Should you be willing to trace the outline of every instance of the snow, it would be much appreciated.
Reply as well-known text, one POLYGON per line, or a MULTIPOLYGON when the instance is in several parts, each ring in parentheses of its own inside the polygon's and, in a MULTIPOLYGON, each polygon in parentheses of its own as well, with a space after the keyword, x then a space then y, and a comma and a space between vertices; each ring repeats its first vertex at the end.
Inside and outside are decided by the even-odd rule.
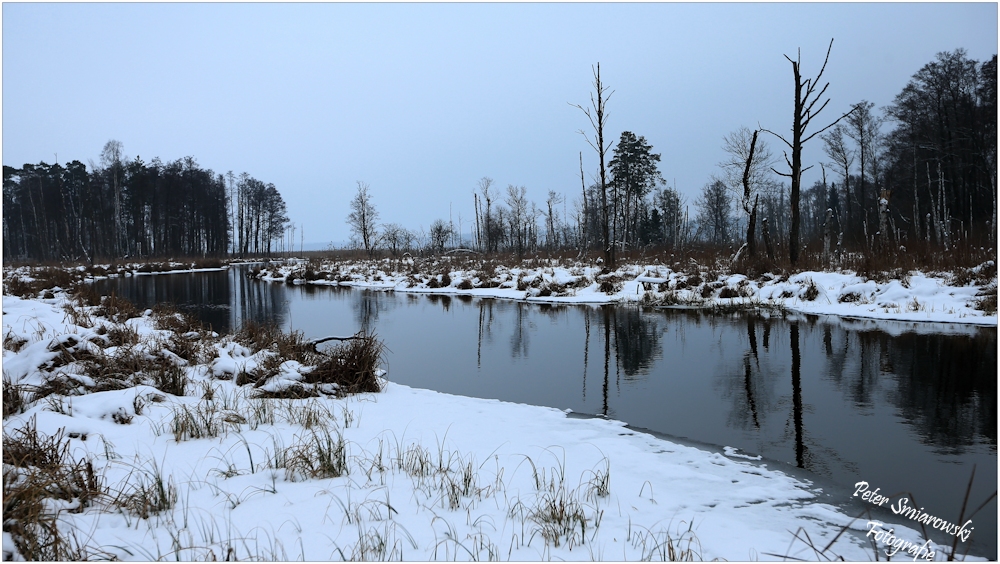
MULTIPOLYGON (((81 542, 122 560, 235 558, 277 560, 405 559, 628 560, 662 558, 668 535, 677 550, 692 548, 695 558, 736 560, 820 557, 802 540, 807 534, 817 548, 835 541, 823 557, 870 561, 874 555, 864 536, 867 524, 820 500, 818 489, 729 446, 719 453, 674 443, 626 428, 621 422, 596 418, 571 418, 556 409, 449 395, 387 382, 383 392, 339 399, 329 396, 300 400, 253 398, 255 388, 216 378, 251 369, 266 356, 224 338, 215 345, 219 356, 208 365, 183 366, 190 381, 184 397, 173 396, 146 385, 39 401, 3 422, 5 437, 31 423, 45 436, 65 431, 73 459, 89 458, 104 484, 123 499, 159 481, 177 494, 174 506, 143 518, 104 499, 78 512, 62 511, 59 524, 81 542), (343 445, 343 475, 309 477, 325 446, 343 445), (215 422, 216 436, 189 439, 175 424, 184 413, 215 422), (561 507, 572 518, 564 529, 544 516, 561 507)), ((51 302, 3 296, 3 332, 6 339, 26 341, 16 353, 5 345, 2 370, 16 384, 39 384, 50 374, 43 369, 54 358, 51 343, 87 342, 97 329, 72 325, 62 308, 64 293, 51 302)), ((298 382, 305 367, 286 360, 269 386, 298 382)), ((164 334, 146 317, 128 320, 151 343, 164 334)), ((922 538, 915 529, 894 524, 896 535, 914 542, 922 538)), ((814 276, 827 295, 836 295, 838 279, 814 276)), ((633 279, 620 294, 642 293, 642 281, 633 279)), ((556 271, 537 274, 556 281, 578 276, 556 271)), ((4 555, 15 550, 9 533, 3 536, 4 555)), ((876 288, 895 300, 897 287, 876 288)), ((596 299, 595 292, 581 292, 572 298, 596 299)), ((72 364, 58 368, 72 373, 72 364)))
MULTIPOLYGON (((582 264, 509 267, 496 266, 492 276, 461 269, 449 270, 450 260, 434 266, 441 270, 448 270, 452 283, 444 288, 429 284, 430 275, 410 273, 411 264, 402 265, 393 261, 382 261, 378 267, 365 263, 340 262, 322 265, 321 270, 331 272, 331 279, 310 280, 310 284, 339 285, 400 292, 448 294, 566 304, 642 303, 646 305, 696 305, 706 307, 736 305, 774 307, 810 314, 918 322, 953 323, 997 326, 997 314, 979 311, 975 306, 984 291, 996 292, 996 276, 987 286, 949 285, 948 276, 912 271, 900 279, 882 281, 867 280, 851 272, 806 271, 780 279, 769 275, 754 281, 741 274, 709 274, 708 269, 694 264, 688 272, 680 272, 663 265, 625 265, 608 274, 602 274, 602 267, 582 264), (678 282, 696 275, 704 279, 701 288, 711 283, 709 295, 705 298, 698 287, 678 288, 678 282), (618 281, 608 293, 600 289, 604 281, 618 281), (458 287, 463 280, 470 280, 474 287, 466 290, 458 287), (720 298, 723 288, 728 288, 735 297, 720 298)), ((283 281, 293 272, 301 278, 304 265, 273 266, 260 274, 261 279, 274 282, 283 281)), ((989 261, 968 271, 975 273, 993 265, 989 261)))

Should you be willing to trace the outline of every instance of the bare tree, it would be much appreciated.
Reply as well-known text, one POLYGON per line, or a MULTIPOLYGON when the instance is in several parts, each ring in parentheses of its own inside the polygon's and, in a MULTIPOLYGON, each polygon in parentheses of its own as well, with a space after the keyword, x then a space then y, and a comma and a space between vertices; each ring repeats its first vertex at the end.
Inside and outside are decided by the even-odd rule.
POLYGON ((874 218, 878 193, 878 159, 881 136, 880 131, 883 119, 873 113, 874 103, 863 100, 853 106, 853 112, 847 120, 846 134, 856 143, 860 170, 859 179, 860 185, 857 190, 857 200, 862 207, 862 217, 874 218), (873 185, 870 196, 865 187, 866 180, 870 175, 873 185))
POLYGON ((758 138, 759 129, 751 131, 748 127, 741 127, 724 137, 724 149, 728 157, 719 166, 723 169, 727 185, 738 194, 740 205, 748 219, 746 238, 747 253, 750 257, 756 255, 756 226, 758 195, 760 188, 767 180, 773 164, 773 157, 765 141, 758 138))
POLYGON ((546 244, 548 248, 553 249, 558 245, 558 239, 556 234, 556 230, 559 220, 557 215, 553 208, 563 202, 563 197, 554 191, 549 190, 548 197, 546 201, 547 208, 546 219, 547 239, 546 244))
POLYGON ((530 234, 529 218, 534 223, 534 218, 529 211, 529 204, 524 186, 517 186, 510 184, 507 188, 507 195, 506 202, 510 212, 508 218, 510 229, 511 243, 520 258, 524 254, 530 234))
POLYGON ((357 193, 350 203, 351 212, 347 218, 353 234, 369 256, 373 255, 377 242, 377 230, 376 225, 379 215, 372 202, 368 184, 357 180, 357 193))
POLYGON ((586 188, 584 177, 582 154, 582 150, 579 154, 580 162, 580 172, 582 195, 582 201, 583 221, 581 221, 581 239, 583 246, 581 246, 581 254, 584 248, 589 248, 589 243, 587 229, 587 222, 588 212, 586 188))
POLYGON ((443 251, 449 239, 452 235, 452 230, 449 222, 438 219, 431 224, 429 237, 431 238, 429 243, 433 250, 439 253, 443 251))
POLYGON ((481 250, 488 252, 496 250, 497 241, 494 236, 496 229, 493 227, 495 222, 492 213, 492 196, 490 191, 493 185, 493 180, 488 177, 484 177, 479 180, 478 187, 482 195, 482 200, 484 201, 485 209, 481 211, 481 218, 479 222, 481 250))
POLYGON ((605 162, 607 153, 611 149, 611 144, 605 145, 604 138, 604 130, 607 120, 605 105, 610 98, 614 91, 606 92, 606 88, 601 81, 599 62, 593 71, 595 92, 591 94, 591 107, 586 108, 577 104, 570 104, 581 110, 588 118, 595 132, 596 138, 589 137, 583 130, 578 131, 584 137, 589 145, 598 153, 600 165, 601 221, 603 241, 606 262, 608 267, 613 267, 615 262, 614 245, 610 241, 606 172, 605 162))
POLYGON ((390 223, 383 226, 383 235, 382 237, 392 256, 398 256, 399 252, 407 249, 413 236, 409 231, 400 225, 395 223, 390 223))
POLYGON ((802 169, 801 154, 803 145, 817 135, 828 129, 853 112, 854 108, 823 128, 807 136, 806 130, 811 121, 823 111, 829 102, 829 98, 822 102, 818 109, 813 109, 824 95, 829 83, 824 84, 817 92, 817 87, 827 64, 834 40, 831 39, 823 65, 815 78, 803 80, 801 76, 800 51, 796 61, 785 55, 785 57, 792 65, 795 87, 794 110, 791 142, 770 130, 762 129, 782 140, 792 151, 791 161, 785 152, 785 160, 790 169, 790 173, 773 172, 791 178, 791 187, 789 201, 791 212, 791 224, 789 232, 789 258, 793 265, 798 262, 799 252, 799 234, 800 224, 799 207, 801 174, 812 166, 802 169))
POLYGON ((850 225, 852 214, 852 197, 850 191, 850 173, 854 160, 854 152, 850 150, 846 141, 846 132, 843 125, 837 125, 826 134, 822 136, 824 143, 824 151, 841 173, 845 192, 845 216, 841 223, 843 229, 844 224, 850 225))
POLYGON ((732 217, 730 213, 732 202, 730 192, 723 180, 713 178, 703 189, 695 205, 699 208, 698 223, 698 228, 711 244, 719 246, 725 245, 729 241, 732 228, 732 217))

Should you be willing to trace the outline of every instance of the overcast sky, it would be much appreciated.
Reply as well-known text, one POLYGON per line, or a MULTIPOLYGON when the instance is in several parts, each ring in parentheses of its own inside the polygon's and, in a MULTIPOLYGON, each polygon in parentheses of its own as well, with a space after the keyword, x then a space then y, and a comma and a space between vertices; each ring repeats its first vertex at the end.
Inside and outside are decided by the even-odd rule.
MULTIPOLYGON (((892 102, 911 76, 940 52, 964 48, 970 58, 983 62, 997 52, 997 3, 772 4, 36 4, 2 4, 3 164, 17 167, 29 163, 94 159, 109 138, 122 141, 127 156, 171 160, 190 155, 215 172, 244 172, 279 187, 294 222, 304 224, 306 242, 346 241, 350 234, 345 221, 358 179, 369 183, 382 221, 425 230, 436 218, 462 220, 465 233, 473 217, 472 192, 481 176, 491 176, 499 187, 522 185, 540 206, 550 189, 568 195, 568 211, 580 193, 579 152, 589 184, 597 168, 597 156, 577 131, 590 127, 585 115, 567 103, 589 104, 593 64, 600 62, 602 79, 612 90, 606 136, 615 141, 625 129, 645 137, 662 156, 661 172, 692 203, 723 157, 722 136, 743 125, 785 133, 791 128, 793 85, 790 57, 800 49, 804 77, 818 73, 830 39, 835 39, 827 70, 829 106, 815 123, 834 119, 863 98, 880 108, 892 102)), ((814 164, 823 157, 819 138, 805 147, 804 164, 814 164)), ((812 184, 819 167, 805 174, 804 184, 812 184)))

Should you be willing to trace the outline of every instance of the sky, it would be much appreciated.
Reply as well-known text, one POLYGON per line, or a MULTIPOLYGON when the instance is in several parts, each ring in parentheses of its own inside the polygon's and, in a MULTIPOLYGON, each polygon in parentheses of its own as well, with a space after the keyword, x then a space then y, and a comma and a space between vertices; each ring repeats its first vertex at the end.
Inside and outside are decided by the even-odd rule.
MULTIPOLYGON (((467 234, 474 217, 472 194, 480 178, 491 177, 496 187, 525 186, 530 199, 543 206, 550 189, 565 196, 567 213, 580 193, 580 153, 588 185, 595 179, 599 159, 580 131, 591 133, 588 119, 573 104, 590 104, 594 65, 600 63, 602 81, 614 92, 609 100, 606 139, 617 140, 623 130, 643 136, 661 156, 660 173, 692 204, 724 158, 722 137, 742 126, 790 132, 793 100, 792 58, 800 51, 803 77, 816 76, 831 38, 835 40, 825 74, 830 104, 813 124, 826 125, 863 99, 881 108, 891 103, 912 75, 942 52, 963 48, 973 60, 984 61, 997 53, 997 3, 941 3, 489 4, 77 3, 4 3, 2 9, 3 165, 97 160, 108 139, 122 141, 126 156, 168 161, 192 155, 204 169, 247 174, 276 186, 287 202, 290 219, 303 228, 306 245, 348 241, 347 214, 359 180, 368 184, 381 221, 426 231, 435 219, 453 220, 467 234)), ((803 161, 807 166, 825 159, 818 137, 804 147, 803 161)), ((803 175, 805 186, 820 178, 818 165, 803 175)), ((781 141, 770 137, 770 147, 779 156, 781 141)))

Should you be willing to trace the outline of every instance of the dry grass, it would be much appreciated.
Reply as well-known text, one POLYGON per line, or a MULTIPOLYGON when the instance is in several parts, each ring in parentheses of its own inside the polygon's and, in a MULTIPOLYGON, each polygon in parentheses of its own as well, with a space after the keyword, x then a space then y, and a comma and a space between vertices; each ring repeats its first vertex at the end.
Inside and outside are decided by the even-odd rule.
POLYGON ((121 324, 117 324, 106 330, 105 337, 109 346, 121 347, 125 347, 137 345, 140 340, 138 330, 133 326, 121 324))
POLYGON ((9 332, 3 336, 3 349, 16 353, 25 345, 29 342, 28 341, 12 332, 9 332))
POLYGON ((308 437, 297 438, 296 442, 285 451, 283 455, 275 458, 283 461, 287 479, 294 481, 301 479, 322 479, 339 477, 348 473, 346 442, 340 433, 334 429, 332 435, 329 428, 324 427, 320 429, 312 429, 308 437))
POLYGON ((311 343, 305 339, 302 333, 297 331, 285 332, 275 325, 248 320, 244 322, 238 331, 233 335, 233 339, 238 343, 254 350, 271 350, 276 353, 284 360, 294 360, 306 364, 313 360, 317 353, 311 343))
POLYGON ((237 343, 258 351, 270 351, 274 354, 265 359, 250 373, 237 374, 236 383, 240 385, 252 383, 258 387, 266 383, 268 379, 277 374, 282 363, 291 359, 314 369, 304 375, 303 383, 312 386, 294 385, 278 391, 258 391, 258 397, 299 399, 316 396, 315 385, 332 384, 336 386, 338 395, 373 392, 381 391, 381 383, 378 377, 379 366, 384 359, 384 344, 372 335, 357 335, 341 344, 321 352, 317 350, 315 344, 296 331, 286 333, 274 325, 262 324, 250 321, 245 323, 232 337, 237 343))
POLYGON ((3 419, 7 419, 11 415, 23 413, 27 404, 24 387, 13 383, 5 374, 2 379, 2 385, 3 419))
POLYGON ((334 347, 305 377, 305 382, 313 384, 336 384, 339 395, 374 392, 381 392, 382 384, 378 374, 379 367, 384 358, 385 345, 373 335, 362 335, 334 347))
POLYGON ((112 501, 112 504, 143 519, 147 519, 159 513, 172 509, 176 504, 178 497, 176 485, 170 477, 165 478, 159 465, 154 460, 141 467, 134 467, 132 472, 120 488, 112 501))
POLYGON ((103 297, 100 307, 95 312, 95 314, 109 319, 117 323, 123 323, 129 319, 142 316, 142 312, 129 300, 113 293, 109 296, 103 297))
POLYGON ((996 280, 989 285, 981 289, 977 294, 978 299, 974 302, 975 309, 982 311, 986 314, 992 315, 996 315, 998 306, 997 299, 998 295, 996 280))
POLYGON ((103 296, 100 294, 92 284, 80 284, 73 290, 72 295, 76 301, 76 302, 84 306, 97 306, 101 304, 103 296))
POLYGON ((32 419, 23 427, 4 437, 3 462, 3 531, 10 535, 20 556, 28 560, 83 560, 93 556, 72 536, 68 536, 58 528, 58 512, 48 500, 52 499, 65 501, 69 511, 81 511, 106 493, 89 460, 72 461, 69 455, 70 440, 63 437, 62 431, 50 437, 37 433, 36 421, 32 419))

